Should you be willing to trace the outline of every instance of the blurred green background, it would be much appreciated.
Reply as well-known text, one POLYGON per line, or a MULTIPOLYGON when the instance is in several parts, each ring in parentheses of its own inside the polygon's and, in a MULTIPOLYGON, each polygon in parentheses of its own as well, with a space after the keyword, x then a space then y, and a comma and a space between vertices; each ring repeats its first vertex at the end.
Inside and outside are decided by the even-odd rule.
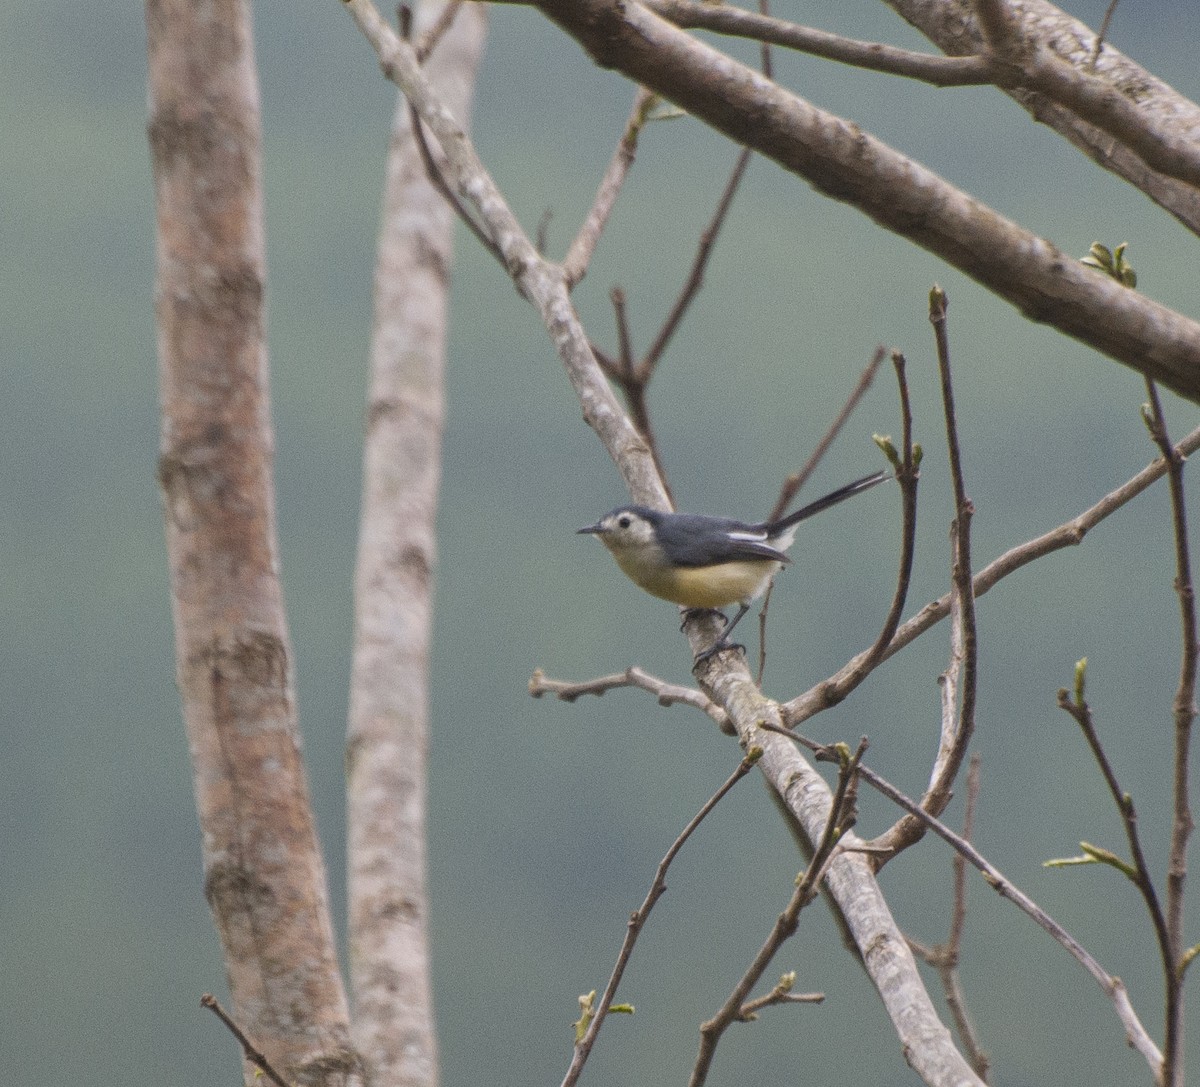
MULTIPOLYGON (((202 895, 199 844, 178 701, 158 496, 152 192, 145 138, 145 47, 141 8, 126 4, 87 9, 55 1, 0 11, 7 60, 0 68, 0 299, 4 382, 0 405, 0 743, 0 972, 10 996, 0 1020, 0 1063, 14 1085, 238 1082, 234 1043, 198 999, 224 985, 219 949, 202 895)), ((628 917, 672 838, 737 763, 739 751, 703 717, 626 691, 573 706, 527 698, 530 670, 577 679, 638 664, 683 683, 690 664, 674 610, 631 589, 595 543, 572 533, 624 498, 615 470, 585 426, 543 329, 490 260, 461 235, 455 279, 434 662, 431 842, 435 979, 445 1083, 556 1083, 567 1066, 577 994, 604 985, 628 917)), ((1138 376, 1023 319, 951 270, 761 161, 753 164, 699 299, 654 385, 653 405, 668 469, 683 508, 757 518, 808 452, 879 342, 907 353, 925 462, 918 561, 910 611, 945 590, 950 507, 925 294, 935 280, 947 288, 978 563, 1076 514, 1149 461, 1138 376)), ((265 124, 271 344, 281 543, 308 763, 340 924, 343 894, 342 756, 374 239, 392 95, 348 17, 334 4, 261 4, 256 13, 265 124)), ((1177 626, 1165 491, 1159 487, 1091 534, 1082 548, 1024 571, 982 599, 978 750, 985 760, 977 839, 985 852, 1126 981, 1152 1033, 1162 1032, 1154 948, 1135 894, 1108 870, 1044 871, 1043 859, 1075 853, 1080 838, 1122 849, 1121 830, 1075 727, 1053 704, 1079 656, 1091 659, 1089 693, 1123 785, 1135 795, 1153 863, 1163 870, 1177 626)), ((779 54, 780 77, 1080 257, 1093 241, 1128 242, 1142 290, 1181 311, 1196 313, 1195 238, 992 91, 931 89, 779 54)), ((720 1004, 786 900, 800 862, 759 783, 739 785, 680 857, 620 994, 639 1009, 608 1024, 587 1075, 594 1085, 681 1082, 695 1052, 697 1024, 720 1004)), ((474 127, 481 153, 529 229, 551 208, 551 251, 560 255, 589 203, 633 93, 532 12, 495 9, 474 127)), ((1148 1082, 1106 1002, 1066 953, 973 880, 963 981, 998 1084, 1148 1082)), ((638 345, 645 346, 678 286, 735 154, 694 120, 654 124, 578 302, 593 338, 612 346, 609 286, 627 289, 638 345)), ((915 1083, 875 997, 817 907, 768 977, 795 968, 798 989, 826 991, 824 1006, 772 1010, 726 1036, 711 1083, 915 1083)), ((767 692, 789 697, 822 677, 873 638, 894 584, 898 500, 883 489, 808 525, 772 603, 767 692)), ((809 731, 822 740, 871 736, 871 764, 909 792, 920 792, 937 739, 937 675, 948 657, 945 630, 933 631, 809 731)), ((1113 42, 1188 95, 1197 96, 1197 9, 1163 0, 1118 8, 1113 42)), ((899 922, 919 940, 941 940, 948 918, 949 855, 931 840, 885 871, 883 883, 899 922)), ((810 495, 880 466, 870 433, 899 431, 894 390, 883 375, 821 470, 810 495)), ((779 12, 839 32, 922 46, 879 5, 821 3, 779 12)), ((861 830, 875 834, 895 813, 865 795, 861 830)), ((1166 398, 1176 436, 1195 425, 1195 407, 1166 398)), ((1079 1, 1071 12, 1097 26, 1105 4, 1079 1)))

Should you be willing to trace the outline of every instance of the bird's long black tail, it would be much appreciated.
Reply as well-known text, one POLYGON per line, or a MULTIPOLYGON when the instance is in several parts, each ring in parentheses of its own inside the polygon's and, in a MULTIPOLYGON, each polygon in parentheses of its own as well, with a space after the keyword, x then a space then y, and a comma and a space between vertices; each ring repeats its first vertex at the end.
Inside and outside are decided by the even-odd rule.
POLYGON ((822 497, 779 520, 764 526, 769 535, 773 535, 786 529, 892 477, 889 472, 880 471, 848 484, 822 497))

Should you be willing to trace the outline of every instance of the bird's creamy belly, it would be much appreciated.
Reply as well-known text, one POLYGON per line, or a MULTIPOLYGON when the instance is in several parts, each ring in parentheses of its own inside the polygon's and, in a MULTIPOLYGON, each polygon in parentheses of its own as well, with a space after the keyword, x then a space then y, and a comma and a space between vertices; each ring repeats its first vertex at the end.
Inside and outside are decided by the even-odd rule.
POLYGON ((653 595, 687 607, 719 608, 752 599, 764 591, 770 579, 781 567, 781 563, 763 559, 735 561, 702 568, 655 566, 623 562, 621 555, 615 555, 616 560, 628 576, 643 589, 653 595))

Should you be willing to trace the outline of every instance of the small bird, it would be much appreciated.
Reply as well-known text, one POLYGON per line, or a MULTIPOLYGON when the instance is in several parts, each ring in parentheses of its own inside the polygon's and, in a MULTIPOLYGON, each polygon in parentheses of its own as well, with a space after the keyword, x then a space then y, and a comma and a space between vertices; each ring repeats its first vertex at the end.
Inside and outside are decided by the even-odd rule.
POLYGON ((892 477, 882 471, 850 483, 776 521, 751 524, 734 519, 659 511, 637 505, 618 507, 594 524, 577 530, 580 534, 595 534, 613 556, 624 573, 646 592, 690 609, 718 609, 736 603, 741 607, 715 644, 695 657, 696 664, 727 648, 745 648, 729 642, 729 635, 757 598, 764 594, 779 570, 791 561, 786 553, 794 541, 798 523, 892 477))

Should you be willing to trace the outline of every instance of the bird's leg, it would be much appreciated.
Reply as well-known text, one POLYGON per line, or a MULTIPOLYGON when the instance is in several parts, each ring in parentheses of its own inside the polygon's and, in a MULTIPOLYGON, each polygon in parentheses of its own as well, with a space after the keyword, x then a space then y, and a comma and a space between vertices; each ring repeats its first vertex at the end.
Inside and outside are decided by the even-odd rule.
POLYGON ((716 614, 728 625, 728 620, 718 609, 702 607, 686 607, 682 613, 680 631, 693 619, 702 617, 709 614, 716 614))
POLYGON ((742 603, 732 620, 728 621, 722 634, 714 644, 696 655, 694 659, 693 668, 706 661, 717 653, 727 649, 740 649, 745 651, 745 646, 740 643, 730 643, 729 635, 737 624, 750 609, 750 603, 742 603))

